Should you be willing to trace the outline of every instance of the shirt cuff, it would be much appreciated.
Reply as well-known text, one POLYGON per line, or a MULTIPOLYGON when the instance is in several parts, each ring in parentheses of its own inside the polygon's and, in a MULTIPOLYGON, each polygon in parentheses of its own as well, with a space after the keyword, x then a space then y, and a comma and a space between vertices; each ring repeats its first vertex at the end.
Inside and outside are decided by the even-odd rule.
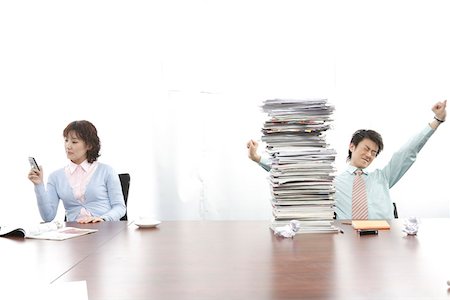
POLYGON ((268 171, 270 171, 272 162, 271 161, 269 157, 263 157, 262 155, 260 162, 258 164, 263 168, 268 171))

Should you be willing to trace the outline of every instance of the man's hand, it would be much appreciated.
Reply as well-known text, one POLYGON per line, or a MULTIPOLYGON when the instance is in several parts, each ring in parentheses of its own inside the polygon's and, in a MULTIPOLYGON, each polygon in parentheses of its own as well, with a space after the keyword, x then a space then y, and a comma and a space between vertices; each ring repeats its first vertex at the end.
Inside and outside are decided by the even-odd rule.
POLYGON ((442 121, 445 121, 446 117, 446 106, 447 100, 444 100, 444 101, 436 103, 432 108, 432 110, 434 113, 436 118, 442 121))
POLYGON ((251 140, 247 143, 248 153, 248 157, 252 160, 258 163, 260 162, 261 158, 261 156, 257 154, 258 144, 256 141, 252 140, 251 140))

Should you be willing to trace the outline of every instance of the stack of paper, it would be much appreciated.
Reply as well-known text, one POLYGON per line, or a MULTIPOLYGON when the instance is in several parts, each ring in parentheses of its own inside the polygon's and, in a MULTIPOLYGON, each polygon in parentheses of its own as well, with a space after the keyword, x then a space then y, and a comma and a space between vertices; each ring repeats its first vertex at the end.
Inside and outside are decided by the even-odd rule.
POLYGON ((262 140, 267 143, 266 150, 272 162, 272 166, 269 177, 272 195, 273 217, 272 227, 284 226, 291 220, 299 220, 301 225, 299 233, 310 232, 338 232, 338 228, 332 225, 334 214, 334 197, 335 191, 333 182, 335 170, 334 163, 336 154, 335 150, 330 148, 326 141, 326 131, 330 129, 331 116, 334 111, 334 107, 328 103, 327 99, 309 99, 305 100, 289 99, 274 99, 264 101, 262 108, 268 115, 268 120, 264 123, 262 140))

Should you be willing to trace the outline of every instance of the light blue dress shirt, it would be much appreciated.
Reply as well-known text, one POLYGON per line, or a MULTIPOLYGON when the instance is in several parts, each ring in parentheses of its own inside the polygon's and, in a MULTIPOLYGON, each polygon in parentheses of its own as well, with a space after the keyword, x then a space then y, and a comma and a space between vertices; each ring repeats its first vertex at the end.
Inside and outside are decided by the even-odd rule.
POLYGON ((82 207, 89 211, 95 217, 100 217, 107 221, 118 221, 125 214, 126 210, 119 177, 117 173, 109 166, 98 162, 97 168, 94 172, 86 187, 85 196, 85 201, 81 204, 75 197, 72 188, 66 175, 64 168, 57 170, 50 174, 47 184, 47 190, 43 184, 35 185, 34 189, 36 194, 39 211, 43 220, 47 222, 51 221, 55 218, 60 200, 63 202, 66 212, 67 221, 76 221, 82 207))
MULTIPOLYGON (((362 176, 365 181, 368 201, 368 219, 390 219, 394 218, 393 211, 393 203, 390 196, 389 189, 395 185, 411 166, 415 162, 417 155, 428 140, 435 131, 428 125, 420 133, 412 138, 399 150, 394 154, 386 166, 381 169, 377 169, 372 172, 368 172, 367 169, 363 169, 363 174, 362 176)), ((335 198, 336 204, 335 210, 337 219, 352 219, 352 193, 354 174, 356 167, 349 165, 347 170, 335 177, 334 183, 336 190, 335 198)), ((269 171, 271 163, 269 157, 263 157, 260 162, 260 166, 269 171)))

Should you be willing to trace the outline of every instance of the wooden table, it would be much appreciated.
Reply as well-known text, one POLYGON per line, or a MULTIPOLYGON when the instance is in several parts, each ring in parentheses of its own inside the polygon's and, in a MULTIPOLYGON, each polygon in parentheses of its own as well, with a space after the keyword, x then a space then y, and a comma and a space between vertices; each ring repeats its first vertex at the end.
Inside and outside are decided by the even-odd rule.
POLYGON ((76 226, 82 228, 96 228, 100 230, 96 233, 62 241, 56 241, 25 239, 16 237, 0 238, 0 286, 3 290, 6 286, 21 283, 26 290, 26 284, 36 282, 44 284, 49 284, 94 252, 117 235, 119 232, 128 228, 127 222, 114 222, 108 223, 103 223, 83 225, 75 223, 65 223, 69 226, 76 226))
MULTIPOLYGON (((90 300, 107 299, 322 299, 450 299, 450 293, 446 283, 450 276, 450 219, 422 219, 418 236, 408 236, 402 232, 402 220, 391 220, 391 230, 379 231, 378 236, 359 236, 349 225, 337 224, 344 230, 345 234, 301 234, 292 239, 276 238, 268 227, 270 223, 262 221, 165 221, 155 229, 140 229, 132 224, 124 229, 121 222, 106 222, 100 225, 92 224, 91 227, 99 226, 100 231, 91 235, 61 242, 27 240, 22 242, 16 241, 25 252, 42 248, 48 249, 48 255, 64 250, 53 259, 45 257, 44 262, 38 263, 28 260, 34 267, 45 263, 50 265, 50 271, 42 273, 54 282, 86 280, 90 300), (106 236, 103 231, 111 231, 106 236)), ((0 239, 0 250, 4 245, 4 241, 0 239)))
POLYGON ((344 230, 345 234, 308 234, 298 235, 293 239, 276 238, 268 227, 269 223, 261 221, 185 221, 163 222, 157 229, 140 229, 134 225, 123 231, 62 276, 59 280, 87 280, 90 300, 103 299, 450 299, 446 281, 450 278, 450 219, 428 219, 421 222, 419 236, 408 236, 402 232, 402 220, 393 220, 391 230, 379 232, 378 236, 360 236, 348 225, 338 225, 344 230))

